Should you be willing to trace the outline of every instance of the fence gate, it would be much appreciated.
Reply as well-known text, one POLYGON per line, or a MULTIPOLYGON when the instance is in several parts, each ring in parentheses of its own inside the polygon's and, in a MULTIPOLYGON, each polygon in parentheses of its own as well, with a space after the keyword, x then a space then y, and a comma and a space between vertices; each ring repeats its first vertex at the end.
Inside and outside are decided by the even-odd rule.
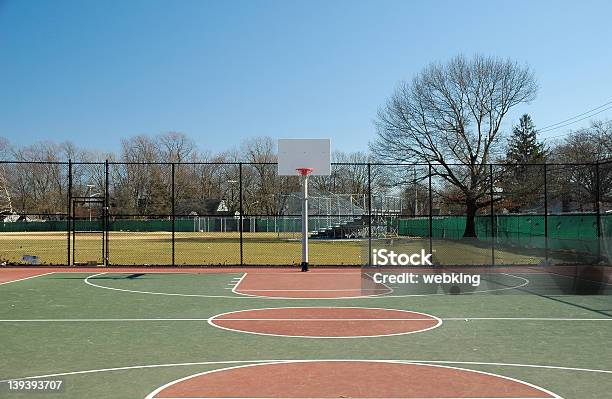
POLYGON ((106 265, 108 262, 108 249, 107 218, 104 198, 92 197, 72 197, 71 206, 71 244, 72 249, 71 258, 71 264, 76 265, 97 265, 101 264, 106 265))

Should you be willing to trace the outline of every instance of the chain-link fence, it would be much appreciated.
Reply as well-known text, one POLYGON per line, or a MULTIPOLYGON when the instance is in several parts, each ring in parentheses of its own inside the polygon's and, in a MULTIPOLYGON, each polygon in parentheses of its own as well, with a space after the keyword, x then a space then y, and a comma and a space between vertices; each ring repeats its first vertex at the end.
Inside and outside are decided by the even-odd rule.
MULTIPOLYGON (((102 163, 48 162, 0 162, 0 261, 4 264, 97 265, 291 265, 300 263, 301 229, 301 190, 299 177, 278 176, 275 163, 128 163, 107 161, 102 163)), ((438 265, 515 265, 608 263, 612 255, 612 162, 594 164, 462 165, 353 163, 333 163, 331 176, 315 176, 310 179, 309 220, 310 262, 315 265, 359 265, 371 263, 371 249, 391 244, 410 252, 427 251, 438 265)))

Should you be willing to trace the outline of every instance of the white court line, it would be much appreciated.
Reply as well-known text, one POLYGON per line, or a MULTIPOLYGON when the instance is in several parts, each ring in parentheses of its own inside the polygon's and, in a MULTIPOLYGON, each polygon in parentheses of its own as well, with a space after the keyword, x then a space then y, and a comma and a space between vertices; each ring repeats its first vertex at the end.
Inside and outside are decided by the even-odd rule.
MULTIPOLYGON (((218 361, 190 362, 127 366, 86 370, 63 372, 50 374, 12 378, 4 380, 0 380, 0 383, 12 380, 38 379, 65 376, 90 374, 108 372, 141 369, 145 369, 192 366, 226 364, 247 364, 278 363, 287 361, 287 359, 279 359, 275 360, 240 360, 218 361)), ((565 371, 612 374, 612 370, 546 365, 525 364, 515 363, 487 362, 480 362, 449 360, 396 360, 390 359, 384 361, 389 361, 412 364, 412 363, 451 364, 476 365, 527 368, 547 369, 565 371)), ((358 359, 343 359, 338 361, 355 361, 358 359)))
MULTIPOLYGON (((249 294, 246 292, 337 292, 351 292, 374 291, 378 291, 377 289, 359 288, 326 290, 294 289, 287 289, 283 290, 279 289, 265 289, 241 290, 238 293, 237 288, 247 275, 247 273, 245 273, 236 284, 232 291, 234 294, 253 298, 278 299, 342 299, 365 298, 371 298, 379 296, 387 296, 393 292, 393 288, 383 284, 389 291, 378 294, 366 295, 358 295, 346 297, 318 298, 283 297, 249 294)), ((349 274, 347 273, 323 273, 326 274, 349 274)), ((304 276, 307 274, 300 274, 299 277, 304 276)), ((283 275, 287 273, 279 273, 283 275)), ((362 276, 360 272, 358 276, 362 276)), ((358 273, 351 273, 356 275, 358 273)), ((260 274, 258 273, 254 275, 260 274)))
MULTIPOLYGON (((574 280, 580 280, 586 282, 594 283, 596 284, 600 284, 612 286, 612 283, 608 283, 606 282, 587 279, 575 276, 568 276, 563 274, 557 273, 550 271, 552 272, 546 272, 542 273, 542 272, 536 274, 543 274, 552 275, 556 276, 563 277, 574 280)), ((528 273, 523 273, 526 274, 530 274, 528 273)))
POLYGON ((459 321, 482 320, 505 321, 612 321, 612 317, 608 318, 564 318, 524 317, 470 317, 466 318, 457 317, 453 318, 443 318, 443 320, 454 321, 459 321))
POLYGON ((189 297, 212 298, 224 298, 243 299, 247 299, 247 297, 244 297, 232 295, 217 295, 195 294, 187 294, 171 293, 159 292, 145 291, 124 289, 99 285, 93 283, 89 281, 90 278, 94 278, 108 273, 119 274, 127 274, 124 272, 102 272, 87 277, 83 280, 85 284, 95 287, 114 291, 134 293, 142 294, 155 295, 168 296, 189 297))
POLYGON ((330 321, 334 322, 343 321, 432 321, 432 318, 221 318, 223 319, 216 318, 215 321, 280 321, 284 322, 291 321, 296 321, 300 322, 309 321, 320 321, 325 322, 330 321))
POLYGON ((239 284, 239 283, 244 276, 244 275, 240 277, 233 277, 229 283, 228 281, 227 285, 230 287, 225 287, 224 289, 233 291, 236 285, 239 284))
MULTIPOLYGON (((348 339, 361 338, 380 337, 406 335, 428 331, 439 327, 443 322, 440 318, 426 313, 421 312, 387 308, 365 307, 348 306, 338 307, 329 306, 307 307, 290 307, 268 308, 244 309, 221 313, 210 317, 207 321, 209 325, 220 329, 247 334, 281 337, 317 339, 348 339), (293 335, 266 333, 252 331, 226 327, 215 324, 216 319, 222 321, 227 319, 218 319, 218 317, 244 312, 259 310, 277 310, 279 309, 349 309, 372 310, 379 310, 393 312, 400 312, 416 314, 427 317, 429 321, 438 321, 435 325, 413 331, 404 331, 396 333, 350 336, 319 336, 297 335, 293 335)), ((237 320, 235 319, 228 319, 231 320, 237 320)))
MULTIPOLYGON (((476 370, 461 368, 453 366, 449 366, 412 362, 409 363, 400 361, 386 360, 349 360, 347 361, 354 362, 384 363, 401 364, 408 364, 436 368, 449 369, 469 372, 482 375, 490 376, 517 383, 530 387, 548 395, 547 397, 533 397, 530 399, 564 399, 553 392, 536 385, 529 383, 525 381, 497 374, 476 370)), ((306 363, 325 362, 343 362, 347 360, 342 360, 333 359, 331 360, 290 360, 279 362, 275 362, 252 364, 245 364, 197 373, 171 381, 159 387, 147 395, 144 399, 165 399, 163 398, 156 398, 157 394, 167 388, 178 383, 200 376, 224 371, 276 364, 306 363)), ((504 399, 523 399, 521 398, 507 397, 504 399)), ((458 399, 471 399, 469 398, 455 398, 458 399)), ((408 399, 420 399, 418 398, 405 398, 408 399)), ((487 398, 479 398, 482 399, 489 399, 487 398)))
MULTIPOLYGON (((201 322, 206 322, 212 318, 208 318, 90 318, 68 319, 0 319, 0 323, 24 323, 47 322, 69 323, 72 322, 190 322, 194 321, 201 322)), ((450 318, 439 318, 443 321, 541 321, 546 322, 550 321, 571 322, 585 322, 612 321, 612 318, 540 318, 518 317, 514 318, 510 317, 454 317, 450 318)), ((390 319, 263 319, 234 318, 230 319, 217 319, 220 320, 226 320, 267 321, 271 320, 280 321, 307 321, 311 320, 320 321, 365 320, 379 320, 386 321, 401 320, 399 321, 413 320, 417 321, 422 320, 432 320, 428 318, 390 319)))
MULTIPOLYGON (((260 321, 429 321, 433 319, 429 318, 317 318, 319 319, 311 318, 224 318, 215 320, 260 321)), ((487 320, 496 321, 612 321, 612 318, 512 318, 508 317, 504 318, 500 317, 469 317, 467 318, 455 317, 453 318, 438 318, 444 321, 483 321, 487 320)))
POLYGON ((359 288, 349 288, 347 289, 244 289, 240 291, 245 292, 336 292, 366 291, 380 291, 382 289, 371 288, 373 289, 359 288))
MULTIPOLYGON (((343 299, 366 298, 381 298, 388 297, 392 298, 407 297, 418 297, 431 296, 450 295, 446 293, 416 294, 412 294, 392 295, 394 289, 386 284, 381 284, 390 290, 388 293, 375 294, 349 297, 321 298, 307 298, 285 297, 278 297, 262 296, 250 294, 242 294, 254 297, 274 299, 343 299)), ((527 285, 531 282, 526 278, 507 273, 496 273, 513 277, 524 281, 523 283, 515 286, 491 289, 470 291, 469 294, 495 292, 520 288, 527 285)), ((366 273, 364 274, 373 279, 372 275, 366 273)), ((255 290, 258 291, 269 291, 264 289, 262 290, 255 290)), ((308 291, 306 290, 296 290, 299 291, 308 291)), ((493 281, 492 283, 499 284, 493 281)), ((234 291, 235 293, 240 294, 240 293, 234 291)))
POLYGON ((235 294, 240 295, 240 294, 236 292, 236 289, 241 283, 247 275, 247 273, 242 273, 244 274, 240 277, 238 279, 235 283, 231 291, 235 294))
MULTIPOLYGON (((389 285, 385 283, 379 283, 389 290, 390 291, 386 294, 391 294, 394 292, 394 288, 393 288, 389 285)), ((363 273, 375 284, 379 284, 375 282, 374 279, 373 275, 369 273, 363 273)), ((383 294, 378 294, 375 296, 386 296, 383 294)), ((362 277, 363 279, 363 276, 362 277)))
POLYGON ((52 274, 56 272, 47 272, 49 273, 45 273, 31 276, 19 279, 8 281, 0 283, 0 285, 3 285, 12 283, 26 280, 34 278, 52 274))
MULTIPOLYGON (((389 298, 412 297, 420 297, 450 295, 445 293, 419 294, 391 295, 387 293, 358 296, 326 297, 318 297, 314 298, 302 297, 286 297, 264 296, 237 292, 236 288, 247 274, 246 272, 232 290, 235 295, 217 295, 195 294, 184 294, 149 291, 133 290, 104 286, 93 283, 88 280, 108 273, 119 274, 128 274, 124 272, 103 272, 88 276, 83 280, 85 284, 98 288, 122 292, 153 295, 188 297, 215 298, 251 299, 255 298, 279 300, 328 300, 351 299, 376 299, 389 298)), ((515 289, 523 287, 530 283, 529 279, 507 273, 499 273, 523 280, 523 283, 515 286, 486 290, 480 290, 472 291, 468 294, 496 292, 515 289)), ((348 273, 323 273, 326 274, 342 274, 346 275, 348 273)), ((288 273, 275 273, 285 275, 288 273)))

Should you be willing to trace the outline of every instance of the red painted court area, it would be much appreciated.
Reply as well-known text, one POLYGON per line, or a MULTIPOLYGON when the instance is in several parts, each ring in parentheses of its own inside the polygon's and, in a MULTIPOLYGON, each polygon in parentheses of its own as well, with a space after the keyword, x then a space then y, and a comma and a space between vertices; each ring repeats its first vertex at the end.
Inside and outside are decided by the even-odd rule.
POLYGON ((4 284, 12 282, 17 281, 23 280, 51 273, 47 270, 43 269, 5 269, 0 271, 0 284, 4 284))
POLYGON ((285 298, 332 298, 374 296, 389 294, 393 291, 385 285, 374 283, 371 279, 363 277, 361 273, 340 272, 336 273, 329 272, 311 273, 252 273, 248 272, 234 289, 234 292, 244 295, 285 298))
POLYGON ((299 308, 290 307, 286 308, 277 308, 244 310, 221 314, 213 317, 208 321, 211 325, 224 329, 241 332, 268 335, 295 337, 340 338, 369 337, 407 334, 425 331, 435 328, 442 324, 442 320, 427 314, 401 310, 373 308, 347 307, 303 307, 299 308))
POLYGON ((461 399, 478 398, 499 399, 516 398, 547 399, 560 397, 552 393, 527 383, 492 374, 450 367, 421 364, 410 364, 385 361, 346 361, 301 361, 240 366, 193 375, 168 383, 149 394, 146 399, 187 398, 400 398, 408 399, 447 398, 461 399))

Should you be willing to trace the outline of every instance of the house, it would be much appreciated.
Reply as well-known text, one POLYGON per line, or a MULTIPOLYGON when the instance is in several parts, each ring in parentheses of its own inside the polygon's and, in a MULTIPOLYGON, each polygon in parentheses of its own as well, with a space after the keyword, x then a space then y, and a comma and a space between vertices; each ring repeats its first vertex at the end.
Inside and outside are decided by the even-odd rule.
POLYGON ((22 215, 15 213, 1 213, 0 216, 0 220, 4 223, 9 223, 21 221, 22 222, 26 222, 41 221, 41 219, 37 219, 26 215, 22 215))
POLYGON ((227 216, 234 215, 230 212, 225 199, 186 199, 184 200, 177 200, 175 204, 175 215, 196 216, 204 216, 208 215, 213 216, 227 216))

